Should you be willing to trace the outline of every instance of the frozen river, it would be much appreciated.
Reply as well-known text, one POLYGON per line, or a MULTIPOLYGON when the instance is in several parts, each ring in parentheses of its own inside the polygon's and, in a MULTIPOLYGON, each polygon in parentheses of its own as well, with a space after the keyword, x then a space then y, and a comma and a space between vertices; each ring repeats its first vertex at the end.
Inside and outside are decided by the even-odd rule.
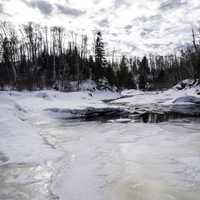
POLYGON ((60 153, 60 156, 41 164, 31 163, 13 163, 5 164, 0 166, 0 200, 51 200, 55 199, 66 200, 199 200, 200 194, 200 125, 198 121, 181 119, 171 122, 167 122, 155 124, 133 123, 114 123, 88 122, 55 120, 50 123, 40 124, 35 125, 39 130, 45 144, 54 151, 60 153))

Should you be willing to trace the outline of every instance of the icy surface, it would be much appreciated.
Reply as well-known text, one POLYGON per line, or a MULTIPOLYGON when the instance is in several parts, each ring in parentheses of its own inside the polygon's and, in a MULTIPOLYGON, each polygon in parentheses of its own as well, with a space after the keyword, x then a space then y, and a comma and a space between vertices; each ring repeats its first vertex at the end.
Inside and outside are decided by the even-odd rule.
MULTIPOLYGON (((27 92, 11 92, 0 92, 0 199, 25 200, 129 200, 189 200, 199 200, 200 192, 200 128, 199 121, 185 119, 157 124, 149 124, 137 123, 128 119, 111 120, 107 123, 95 122, 83 122, 76 120, 62 120, 44 110, 49 109, 84 109, 90 107, 101 108, 110 107, 100 100, 118 98, 120 94, 108 92, 100 92, 90 93, 86 92, 64 93, 53 91, 27 92)), ((133 90, 123 92, 122 96, 133 96, 115 100, 120 103, 125 102, 132 104, 150 103, 155 102, 162 104, 174 104, 182 102, 179 98, 187 96, 199 98, 195 89, 179 91, 173 89, 165 92, 142 92, 133 90)))
POLYGON ((157 200, 164 199, 168 200, 175 199, 179 200, 186 199, 196 200, 199 199, 200 191, 199 187, 200 183, 200 127, 198 123, 187 121, 183 122, 179 121, 171 123, 153 124, 131 123, 126 124, 118 123, 114 123, 59 121, 40 126, 43 138, 56 149, 60 151, 64 154, 59 162, 59 167, 55 162, 53 165, 57 166, 56 174, 53 178, 51 186, 51 192, 62 200, 68 199, 73 200, 111 200, 129 200, 135 199, 144 200, 153 199, 157 200))

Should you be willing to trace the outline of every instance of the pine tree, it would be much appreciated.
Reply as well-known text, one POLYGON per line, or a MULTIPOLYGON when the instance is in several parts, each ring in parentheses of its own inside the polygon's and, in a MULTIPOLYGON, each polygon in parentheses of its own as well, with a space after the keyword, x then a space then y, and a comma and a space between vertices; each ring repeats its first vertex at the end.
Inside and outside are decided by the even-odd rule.
POLYGON ((98 81, 104 77, 104 68, 106 64, 105 54, 104 45, 101 32, 98 32, 97 34, 95 46, 95 61, 96 65, 95 70, 95 81, 100 82, 98 81))
POLYGON ((124 88, 129 88, 127 89, 136 88, 134 78, 132 74, 129 70, 127 65, 127 61, 128 61, 126 57, 124 56, 123 56, 120 63, 120 67, 118 73, 118 81, 119 81, 118 83, 119 87, 124 88))
POLYGON ((127 60, 125 56, 123 56, 120 63, 120 66, 118 74, 119 85, 122 87, 125 87, 127 79, 128 70, 127 65, 127 60))
POLYGON ((147 77, 149 72, 150 72, 148 65, 148 60, 146 56, 144 56, 141 62, 139 72, 140 73, 139 80, 139 89, 145 90, 146 89, 148 77, 147 77))
POLYGON ((115 73, 111 64, 108 64, 108 67, 106 69, 106 74, 105 72, 106 78, 108 81, 108 83, 112 86, 116 85, 116 77, 115 73))

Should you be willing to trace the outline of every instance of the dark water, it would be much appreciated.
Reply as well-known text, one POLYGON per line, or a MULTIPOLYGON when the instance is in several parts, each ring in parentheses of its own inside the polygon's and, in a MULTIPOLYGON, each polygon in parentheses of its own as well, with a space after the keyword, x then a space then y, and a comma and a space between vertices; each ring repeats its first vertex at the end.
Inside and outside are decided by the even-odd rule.
POLYGON ((200 119, 200 105, 180 105, 166 106, 150 105, 144 106, 146 105, 142 105, 140 106, 136 106, 131 108, 131 109, 134 114, 130 116, 138 122, 149 123, 157 123, 174 120, 179 119, 184 119, 191 118, 191 120, 196 120, 200 119))

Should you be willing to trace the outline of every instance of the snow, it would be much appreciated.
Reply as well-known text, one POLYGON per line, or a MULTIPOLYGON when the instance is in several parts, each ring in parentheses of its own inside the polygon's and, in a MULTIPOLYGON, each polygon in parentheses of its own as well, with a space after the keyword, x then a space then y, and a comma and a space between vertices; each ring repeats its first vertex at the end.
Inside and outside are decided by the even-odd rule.
POLYGON ((56 195, 62 200, 68 199, 75 200, 103 200, 107 199, 120 200, 141 199, 148 200, 149 198, 158 200, 163 199, 168 200, 170 196, 177 200, 188 199, 198 199, 200 178, 198 174, 200 169, 199 150, 199 135, 198 130, 193 130, 192 127, 200 128, 197 124, 190 125, 191 129, 188 127, 179 126, 175 124, 170 125, 166 123, 161 125, 151 124, 143 124, 131 123, 127 124, 119 123, 108 123, 102 124, 94 122, 90 123, 77 123, 66 127, 57 135, 56 131, 50 130, 51 134, 60 138, 62 134, 63 139, 58 145, 71 155, 71 160, 57 177, 53 184, 52 188, 56 195), (193 191, 190 195, 190 189, 193 191))
POLYGON ((177 84, 172 88, 180 90, 184 89, 189 88, 190 88, 198 86, 197 82, 198 84, 198 81, 194 81, 194 79, 186 79, 182 81, 177 84))
MULTIPOLYGON (((12 199, 17 194, 26 195, 27 199, 34 199, 43 200, 59 198, 61 200, 98 200, 113 199, 117 200, 144 199, 153 199, 157 200, 164 199, 191 199, 195 200, 199 199, 200 169, 200 146, 199 123, 183 121, 174 123, 148 124, 136 123, 132 120, 125 118, 108 121, 111 123, 88 122, 60 120, 64 115, 70 117, 70 113, 65 114, 67 110, 83 110, 89 108, 101 108, 116 107, 124 103, 131 105, 155 104, 164 105, 172 105, 199 104, 200 97, 196 92, 200 89, 196 86, 180 90, 175 88, 165 91, 146 92, 134 90, 127 90, 120 93, 108 91, 84 91, 67 93, 50 90, 32 92, 0 91, 0 198, 12 199), (103 102, 102 100, 118 99, 111 102, 119 105, 114 106, 103 102), (46 110, 57 110, 58 112, 50 112, 46 110)), ((17 195, 17 199, 24 199, 17 195)))
POLYGON ((131 96, 136 95, 140 95, 144 94, 144 92, 139 90, 133 89, 129 89, 131 90, 123 90, 121 93, 122 96, 129 96, 130 95, 131 96))
POLYGON ((83 81, 80 85, 79 89, 83 91, 91 91, 96 90, 97 85, 94 81, 90 80, 85 80, 87 81, 83 81))
MULTIPOLYGON (((0 121, 1 129, 0 134, 1 138, 0 143, 0 152, 4 152, 1 160, 9 160, 6 162, 29 160, 35 161, 39 158, 44 159, 48 155, 51 150, 46 147, 40 136, 39 131, 34 127, 32 123, 43 124, 48 123, 54 118, 60 118, 64 117, 67 118, 71 116, 70 112, 66 113, 65 110, 83 110, 90 107, 95 108, 105 108, 110 106, 101 100, 117 99, 115 98, 123 97, 112 102, 112 103, 119 104, 125 103, 129 105, 155 104, 166 105, 171 105, 200 104, 200 97, 197 95, 198 87, 187 87, 181 90, 176 90, 177 86, 169 90, 162 92, 146 92, 135 90, 126 90, 121 92, 121 94, 110 91, 100 91, 96 90, 92 92, 86 90, 90 85, 91 89, 95 87, 95 83, 85 82, 82 86, 86 91, 64 93, 52 90, 46 90, 33 92, 23 91, 25 92, 9 91, 2 91, 0 94, 0 121), (47 110, 56 110, 59 112, 47 112, 47 110), (27 143, 31 139, 31 144, 27 143)), ((114 122, 130 122, 130 119, 119 119, 114 122)), ((189 83, 192 81, 185 81, 185 83, 189 83)))
POLYGON ((125 97, 117 100, 113 101, 113 103, 119 104, 136 105, 152 104, 167 105, 173 105, 180 104, 178 105, 193 104, 199 104, 200 102, 200 95, 198 95, 199 88, 198 86, 196 87, 187 88, 180 90, 176 90, 178 89, 174 88, 164 91, 155 91, 145 92, 134 90, 127 90, 122 92, 122 97, 125 97))
POLYGON ((107 122, 116 123, 116 122, 119 123, 127 123, 133 121, 131 119, 127 118, 121 118, 119 119, 114 120, 110 120, 107 122))
MULTIPOLYGON (((40 160, 49 160, 52 155, 55 156, 49 147, 44 144, 39 134, 39 131, 33 128, 33 127, 30 123, 26 121, 25 112, 17 106, 16 102, 12 101, 11 98, 1 97, 0 100, 0 138, 0 152, 3 152, 7 163, 14 162, 18 163, 22 162, 40 162, 40 160)), ((0 161, 1 164, 1 158, 0 161)))
POLYGON ((200 104, 200 97, 190 96, 181 96, 183 97, 179 97, 174 100, 173 103, 177 104, 178 103, 189 103, 196 104, 200 104))
MULTIPOLYGON (((29 160, 35 161, 39 158, 44 159, 49 154, 51 154, 50 149, 46 147, 40 136, 39 130, 34 127, 34 123, 41 124, 49 123, 52 119, 65 117, 66 118, 71 116, 70 112, 66 113, 65 110, 83 110, 89 108, 100 108, 113 107, 101 101, 104 100, 115 99, 121 97, 125 97, 113 101, 112 103, 119 104, 125 103, 129 105, 155 104, 166 105, 171 105, 200 104, 200 98, 197 94, 198 87, 186 88, 182 90, 177 90, 175 87, 171 89, 163 92, 146 92, 135 90, 124 90, 121 94, 109 91, 99 91, 97 90, 93 92, 85 91, 64 93, 52 90, 46 90, 33 92, 23 91, 25 92, 9 91, 4 91, 0 92, 0 124, 1 128, 0 135, 1 138, 0 143, 0 152, 4 152, 1 160, 9 160, 6 162, 29 160), (47 112, 47 110, 56 110, 59 112, 47 112), (31 140, 31 144, 27 143, 31 140)), ((132 121, 129 119, 119 119, 114 121, 124 123, 132 121)), ((86 88, 90 85, 92 87, 94 83, 87 83, 81 85, 86 88)))
MULTIPOLYGON (((45 91, 30 92, 26 91, 22 92, 10 91, 4 91, 0 92, 0 139, 0 152, 4 153, 0 158, 1 163, 1 160, 8 162, 22 162, 26 161, 33 162, 38 162, 41 160, 48 160, 50 155, 52 155, 51 148, 44 144, 44 142, 41 137, 39 130, 36 129, 33 124, 35 122, 39 124, 47 123, 53 118, 59 117, 54 114, 45 111, 51 109, 57 109, 61 111, 61 115, 60 113, 56 114, 63 116, 62 111, 68 109, 72 110, 75 109, 85 109, 89 107, 100 108, 109 107, 100 100, 118 97, 119 95, 118 93, 114 93, 107 91, 101 92, 97 91, 91 95, 87 92, 73 92, 69 93, 59 92, 51 90, 43 90, 45 91)), ((59 155, 59 152, 56 153, 59 155)))

